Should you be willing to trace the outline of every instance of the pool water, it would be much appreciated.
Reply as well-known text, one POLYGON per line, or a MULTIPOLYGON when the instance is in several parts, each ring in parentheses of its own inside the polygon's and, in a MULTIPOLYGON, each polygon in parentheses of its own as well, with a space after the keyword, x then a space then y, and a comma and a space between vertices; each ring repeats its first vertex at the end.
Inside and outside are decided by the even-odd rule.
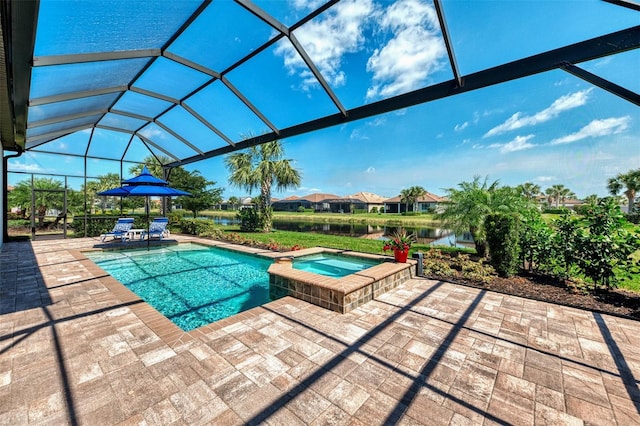
POLYGON ((375 260, 350 256, 343 256, 326 253, 320 253, 318 254, 304 256, 294 259, 293 264, 293 268, 331 277, 339 278, 367 269, 380 263, 375 260))
POLYGON ((240 253, 192 244, 180 244, 174 246, 135 250, 123 250, 85 253, 86 256, 185 331, 191 330, 263 304, 269 302, 269 276, 267 270, 272 261, 240 253))

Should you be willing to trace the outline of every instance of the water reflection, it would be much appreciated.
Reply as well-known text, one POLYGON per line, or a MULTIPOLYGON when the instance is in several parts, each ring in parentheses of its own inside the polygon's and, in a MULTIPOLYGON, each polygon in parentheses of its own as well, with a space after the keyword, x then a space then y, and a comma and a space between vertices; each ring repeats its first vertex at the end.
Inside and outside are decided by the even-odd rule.
MULTIPOLYGON (((400 227, 396 226, 344 223, 325 223, 309 222, 287 221, 274 219, 273 224, 273 229, 278 230, 298 232, 307 232, 331 235, 344 236, 382 240, 387 239, 390 235, 399 230, 400 227)), ((472 245, 472 240, 468 234, 460 235, 456 236, 451 230, 438 228, 424 227, 404 227, 408 232, 415 233, 418 243, 425 244, 465 247, 472 245)), ((239 225, 240 221, 234 218, 214 216, 203 218, 212 220, 217 224, 225 226, 239 225)))

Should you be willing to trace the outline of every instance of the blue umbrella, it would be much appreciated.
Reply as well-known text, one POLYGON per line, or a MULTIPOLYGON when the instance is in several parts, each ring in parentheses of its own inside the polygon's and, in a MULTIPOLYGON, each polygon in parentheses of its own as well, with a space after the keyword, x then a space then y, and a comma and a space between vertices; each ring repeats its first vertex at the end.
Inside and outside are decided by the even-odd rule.
POLYGON ((160 179, 156 177, 151 174, 146 166, 144 166, 142 172, 137 176, 133 178, 125 180, 121 183, 131 185, 143 185, 164 186, 168 186, 168 182, 164 180, 160 179))
POLYGON ((97 194, 103 196, 120 196, 124 197, 133 196, 188 196, 192 195, 188 192, 166 186, 159 186, 144 184, 140 184, 138 185, 132 185, 115 188, 100 192, 97 194))
MULTIPOLYGON (((192 196, 189 192, 169 187, 167 181, 157 178, 150 173, 145 165, 140 175, 133 178, 123 181, 123 186, 100 192, 97 195, 106 196, 119 196, 123 197, 134 196, 142 196, 146 197, 145 207, 147 215, 147 232, 148 228, 149 210, 148 205, 149 201, 148 197, 153 196, 161 196, 165 197, 180 196, 192 196)), ((149 246, 149 238, 147 240, 149 246)))

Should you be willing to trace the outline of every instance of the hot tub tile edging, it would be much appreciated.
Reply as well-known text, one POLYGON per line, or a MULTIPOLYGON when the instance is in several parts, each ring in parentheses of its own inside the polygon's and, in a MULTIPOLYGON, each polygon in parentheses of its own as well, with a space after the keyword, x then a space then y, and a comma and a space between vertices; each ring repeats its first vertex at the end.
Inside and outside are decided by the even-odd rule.
POLYGON ((372 300, 382 294, 396 287, 405 281, 414 277, 415 261, 409 261, 403 264, 391 262, 385 262, 357 273, 340 278, 334 278, 292 268, 292 256, 283 256, 276 259, 274 263, 268 269, 270 280, 270 294, 272 299, 288 296, 294 297, 327 309, 342 313, 346 313, 372 300))

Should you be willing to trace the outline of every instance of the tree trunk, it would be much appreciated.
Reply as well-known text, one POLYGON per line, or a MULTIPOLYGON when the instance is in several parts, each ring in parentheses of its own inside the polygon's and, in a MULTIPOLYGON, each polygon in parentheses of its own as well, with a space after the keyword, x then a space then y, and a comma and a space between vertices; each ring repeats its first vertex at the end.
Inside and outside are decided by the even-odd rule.
POLYGON ((477 236, 477 228, 473 226, 471 226, 469 231, 473 239, 476 251, 478 256, 482 258, 486 257, 487 251, 487 245, 485 240, 481 239, 477 236))
POLYGON ((46 206, 42 205, 37 208, 38 219, 39 227, 42 228, 43 226, 45 216, 46 212, 46 206))
POLYGON ((270 206, 271 194, 271 181, 262 181, 261 194, 259 198, 259 210, 261 214, 262 218, 262 222, 263 232, 270 232, 272 227, 272 214, 270 206))

